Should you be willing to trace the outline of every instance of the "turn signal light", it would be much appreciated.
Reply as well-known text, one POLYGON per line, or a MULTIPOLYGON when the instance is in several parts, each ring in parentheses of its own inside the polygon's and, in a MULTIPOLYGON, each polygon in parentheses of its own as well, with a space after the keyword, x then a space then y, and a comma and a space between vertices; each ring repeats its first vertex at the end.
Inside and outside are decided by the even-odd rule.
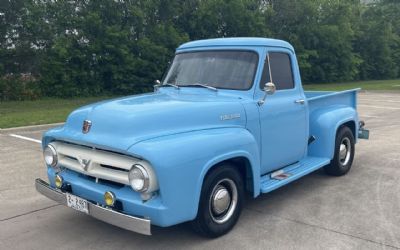
POLYGON ((115 196, 113 192, 109 191, 107 191, 104 195, 104 200, 106 205, 109 206, 113 206, 115 203, 115 196))
POLYGON ((55 185, 57 188, 61 188, 63 184, 63 178, 61 176, 57 175, 56 174, 55 181, 55 185))

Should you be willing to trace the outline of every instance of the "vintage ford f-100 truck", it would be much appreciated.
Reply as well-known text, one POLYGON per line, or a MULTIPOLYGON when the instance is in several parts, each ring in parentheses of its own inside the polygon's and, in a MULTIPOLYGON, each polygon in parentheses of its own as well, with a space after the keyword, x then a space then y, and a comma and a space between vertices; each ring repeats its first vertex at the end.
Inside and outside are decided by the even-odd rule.
POLYGON ((151 225, 166 227, 180 223, 190 221, 198 232, 210 237, 216 237, 229 231, 236 223, 240 215, 246 195, 253 197, 269 192, 323 167, 328 174, 338 176, 346 174, 350 170, 353 160, 357 138, 368 138, 368 130, 363 129, 363 123, 359 121, 356 106, 357 89, 340 92, 304 92, 302 86, 294 48, 285 41, 261 38, 225 38, 189 42, 180 46, 164 78, 155 88, 155 92, 96 103, 80 108, 71 113, 63 126, 52 129, 44 134, 42 144, 49 183, 37 178, 36 189, 42 194, 62 204, 114 225, 143 234, 151 235, 151 225))

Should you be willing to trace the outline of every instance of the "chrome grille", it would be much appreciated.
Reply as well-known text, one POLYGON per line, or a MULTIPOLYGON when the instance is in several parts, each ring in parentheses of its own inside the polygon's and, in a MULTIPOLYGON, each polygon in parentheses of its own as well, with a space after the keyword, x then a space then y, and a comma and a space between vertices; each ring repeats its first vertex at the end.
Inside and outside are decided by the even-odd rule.
POLYGON ((88 147, 56 141, 51 143, 55 148, 58 154, 58 166, 67 168, 80 173, 97 178, 111 181, 127 185, 129 185, 128 173, 132 166, 133 165, 141 162, 141 160, 136 158, 101 150, 88 148, 88 147))

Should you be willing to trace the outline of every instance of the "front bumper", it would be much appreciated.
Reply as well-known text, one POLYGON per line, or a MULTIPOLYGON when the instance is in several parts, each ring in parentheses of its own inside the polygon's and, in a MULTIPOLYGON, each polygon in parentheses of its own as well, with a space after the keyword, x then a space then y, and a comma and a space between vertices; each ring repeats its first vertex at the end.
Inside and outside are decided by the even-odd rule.
MULTIPOLYGON (((116 226, 135 232, 140 233, 146 235, 151 235, 151 224, 150 220, 131 216, 118 212, 114 211, 110 209, 99 206, 89 201, 88 200, 88 205, 89 215, 95 218, 116 226)), ((60 190, 50 187, 48 183, 40 179, 36 179, 35 184, 36 190, 40 193, 49 198, 63 205, 67 206, 66 194, 60 190)))

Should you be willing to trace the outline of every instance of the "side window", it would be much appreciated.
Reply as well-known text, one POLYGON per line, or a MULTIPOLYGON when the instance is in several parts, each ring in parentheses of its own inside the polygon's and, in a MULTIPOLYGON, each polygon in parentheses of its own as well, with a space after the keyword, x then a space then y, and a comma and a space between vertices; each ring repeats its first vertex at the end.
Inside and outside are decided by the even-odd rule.
POLYGON ((270 60, 272 80, 275 85, 277 90, 286 89, 290 89, 294 88, 293 74, 292 71, 290 56, 286 53, 272 52, 273 53, 269 53, 269 60, 270 60))
MULTIPOLYGON (((290 89, 294 88, 293 72, 292 71, 291 60, 289 54, 280 52, 270 52, 269 55, 269 60, 271 73, 272 77, 272 81, 275 85, 277 90, 290 89)), ((260 84, 261 89, 263 89, 264 85, 271 80, 269 72, 268 63, 268 57, 265 61, 264 67, 260 84)))

